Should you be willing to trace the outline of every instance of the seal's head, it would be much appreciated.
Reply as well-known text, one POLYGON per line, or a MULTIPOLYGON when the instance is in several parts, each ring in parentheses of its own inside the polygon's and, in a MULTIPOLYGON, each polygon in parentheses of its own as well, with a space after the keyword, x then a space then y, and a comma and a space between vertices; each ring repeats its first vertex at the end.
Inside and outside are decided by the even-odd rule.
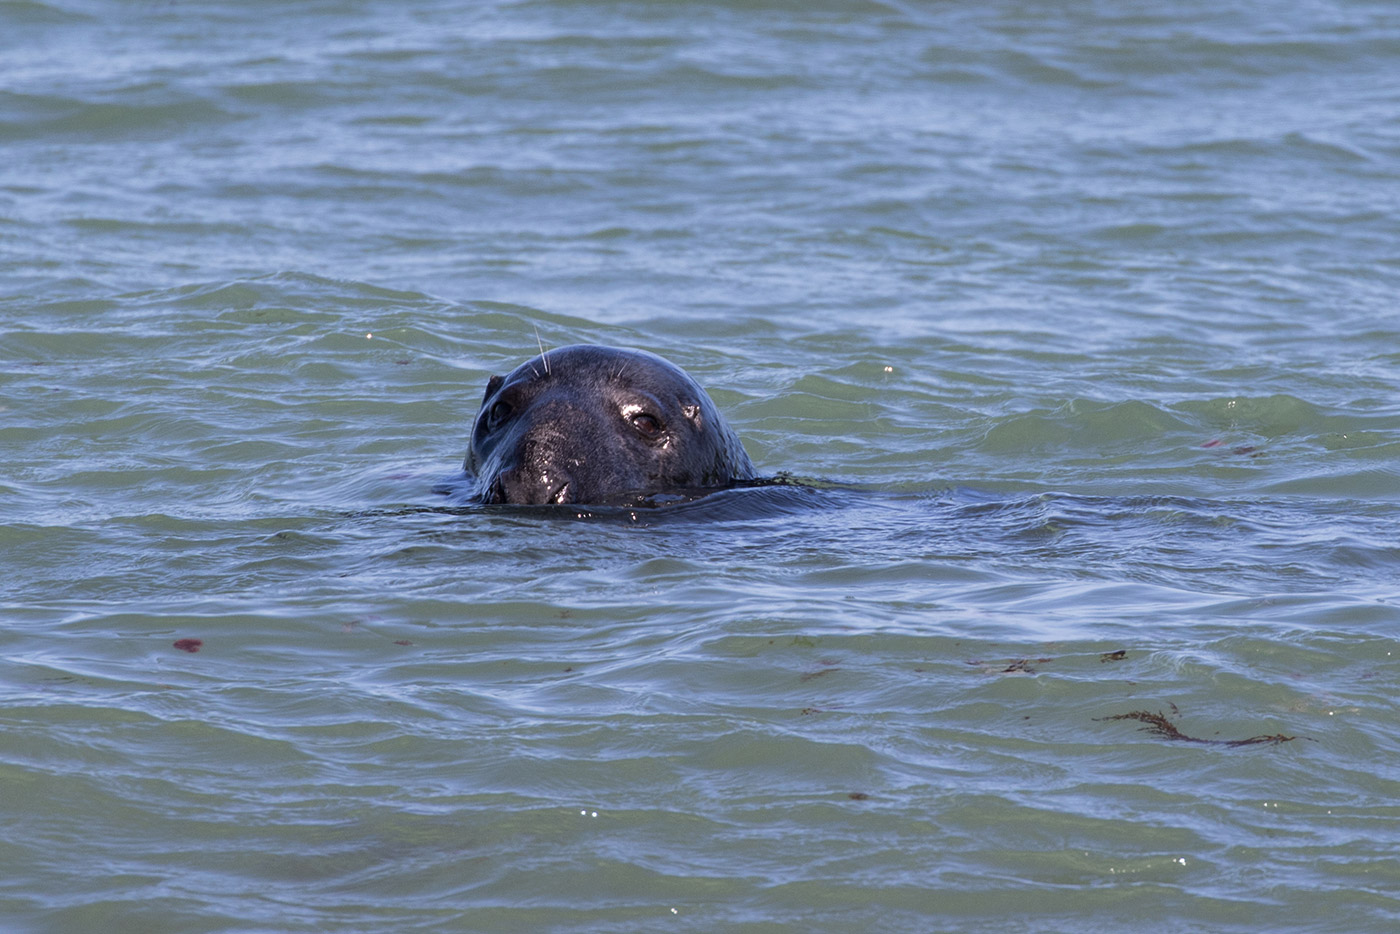
POLYGON ((474 427, 465 467, 477 477, 477 498, 486 503, 537 504, 607 504, 670 493, 691 494, 755 477, 753 464, 707 394, 682 369, 648 352, 591 345, 574 345, 546 352, 524 363, 508 375, 491 377, 474 427))

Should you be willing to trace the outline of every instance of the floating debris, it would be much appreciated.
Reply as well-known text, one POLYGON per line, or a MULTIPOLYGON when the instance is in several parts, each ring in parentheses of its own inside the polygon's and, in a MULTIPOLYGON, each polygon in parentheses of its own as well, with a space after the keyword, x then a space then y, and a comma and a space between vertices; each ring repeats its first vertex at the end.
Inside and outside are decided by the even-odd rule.
POLYGON ((1148 724, 1139 730, 1169 740, 1236 747, 1257 744, 1277 744, 1294 740, 1296 737, 1282 734, 1262 735, 1236 740, 1209 739, 1190 736, 1184 733, 1163 714, 1141 710, 1107 717, 1093 718, 1097 721, 1135 720, 1148 724))
POLYGON ((1028 658, 1020 658, 1009 660, 1003 668, 1001 662, 987 662, 976 659, 967 660, 966 664, 976 667, 986 673, 1016 673, 1035 674, 1037 670, 1035 666, 1052 662, 1054 659, 1046 657, 1032 659, 1028 658))

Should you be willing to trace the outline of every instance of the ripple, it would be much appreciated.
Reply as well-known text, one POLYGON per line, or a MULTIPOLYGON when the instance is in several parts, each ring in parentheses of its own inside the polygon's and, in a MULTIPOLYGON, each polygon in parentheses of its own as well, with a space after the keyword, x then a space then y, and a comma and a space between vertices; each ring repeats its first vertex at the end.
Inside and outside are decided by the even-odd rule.
POLYGON ((1395 735, 1397 408, 1394 236, 1393 24, 1378 5, 1197 9, 747 2, 634 6, 538 0, 484 6, 436 0, 420 5, 125 4, 0 3, 10 42, 0 133, 7 142, 0 239, 13 271, 0 303, 1 613, 4 916, 25 929, 449 930, 462 927, 570 931, 759 928, 1003 931, 1025 928, 1261 931, 1279 913, 1306 929, 1389 930, 1399 916, 1383 841, 1396 816, 1395 735), (546 347, 580 341, 645 347, 679 362, 711 391, 771 483, 650 509, 537 510, 470 506, 453 487, 485 381, 546 347), (1138 731, 1145 711, 1200 739, 1295 735, 1290 742, 1234 747, 1138 731))

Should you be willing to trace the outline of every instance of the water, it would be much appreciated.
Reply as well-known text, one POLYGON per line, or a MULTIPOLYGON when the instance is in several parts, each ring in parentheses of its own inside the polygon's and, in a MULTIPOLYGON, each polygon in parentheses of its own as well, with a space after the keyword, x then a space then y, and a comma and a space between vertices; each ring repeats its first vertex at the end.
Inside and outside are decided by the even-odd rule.
POLYGON ((672 2, 180 3, 0 2, 0 820, 0 929, 7 931, 509 931, 1390 932, 1400 920, 1400 605, 1400 257, 1400 13, 1389 3, 672 2), (736 491, 677 509, 599 514, 465 507, 433 491, 457 471, 485 381, 536 352, 537 342, 642 346, 680 363, 711 391, 761 470, 816 480, 813 487, 736 491))

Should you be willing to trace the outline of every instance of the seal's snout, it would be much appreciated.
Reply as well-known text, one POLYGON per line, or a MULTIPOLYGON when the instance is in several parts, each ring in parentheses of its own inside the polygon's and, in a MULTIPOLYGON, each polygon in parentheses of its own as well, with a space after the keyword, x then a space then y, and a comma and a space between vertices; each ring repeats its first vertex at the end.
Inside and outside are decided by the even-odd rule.
POLYGON ((568 504, 575 502, 573 494, 574 485, 571 479, 556 473, 532 474, 517 468, 501 472, 491 485, 483 498, 486 503, 533 505, 568 504))
POLYGON ((486 495, 486 502, 532 505, 561 504, 572 503, 578 486, 572 472, 567 465, 569 460, 563 447, 548 429, 524 433, 514 448, 514 456, 509 464, 497 474, 486 495))

